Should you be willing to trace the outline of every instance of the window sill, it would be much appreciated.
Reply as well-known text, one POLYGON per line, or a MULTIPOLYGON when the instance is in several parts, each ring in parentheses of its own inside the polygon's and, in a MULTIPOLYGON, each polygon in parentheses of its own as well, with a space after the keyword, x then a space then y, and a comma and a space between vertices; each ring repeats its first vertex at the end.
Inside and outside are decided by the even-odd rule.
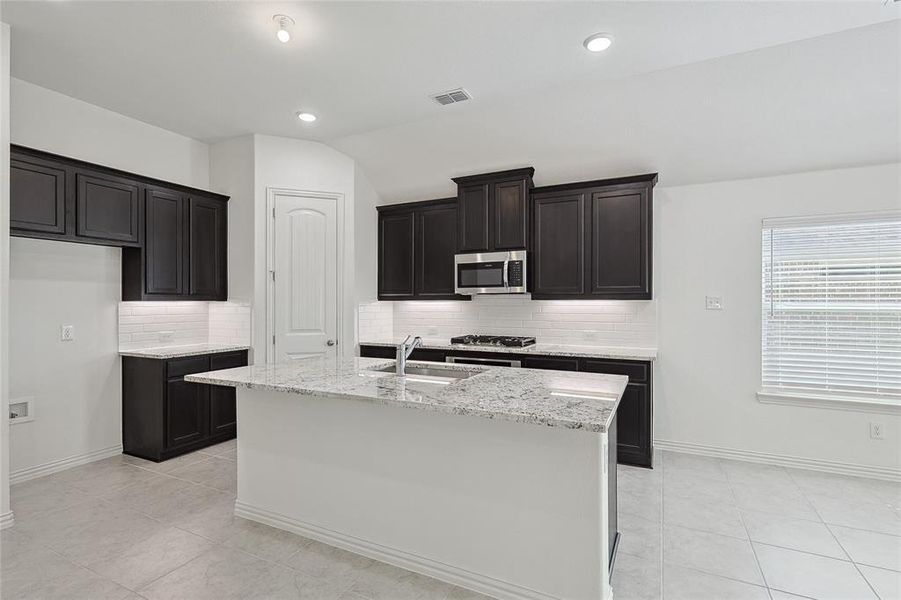
POLYGON ((810 407, 860 412, 901 415, 901 404, 890 400, 832 396, 811 394, 805 394, 800 392, 778 391, 757 391, 757 397, 758 401, 765 404, 773 404, 810 407))

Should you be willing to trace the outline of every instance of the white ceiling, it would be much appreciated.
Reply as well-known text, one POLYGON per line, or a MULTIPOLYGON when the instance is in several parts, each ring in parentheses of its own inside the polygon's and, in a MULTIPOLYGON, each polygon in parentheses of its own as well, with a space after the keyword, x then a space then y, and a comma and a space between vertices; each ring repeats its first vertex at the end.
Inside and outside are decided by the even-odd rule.
POLYGON ((210 142, 252 132, 325 141, 357 159, 384 199, 407 199, 450 190, 448 177, 487 168, 535 164, 539 181, 659 169, 669 181, 699 181, 817 163, 824 159, 869 162, 892 154, 881 136, 870 137, 871 113, 897 121, 897 110, 886 115, 885 100, 898 100, 897 24, 871 25, 898 18, 901 7, 874 0, 835 2, 166 2, 2 1, 0 19, 12 26, 12 75, 167 129, 210 142), (438 107, 426 95, 459 86, 468 88, 475 100, 450 107, 438 107), (616 42, 610 51, 596 55, 583 51, 581 40, 598 30, 613 33, 616 42), (276 42, 271 15, 282 12, 297 20, 290 44, 276 42), (814 136, 807 155, 784 135, 788 132, 814 136), (302 108, 320 115, 315 125, 301 124, 293 115, 302 108), (834 95, 835 77, 850 77, 856 86, 834 95))
POLYGON ((1 19, 12 26, 12 74, 16 77, 204 141, 214 141, 250 132, 326 140, 454 112, 463 112, 502 100, 517 101, 533 92, 579 82, 609 80, 815 36, 889 19, 898 14, 876 0, 860 2, 427 2, 107 2, 63 1, 3 1, 1 19), (442 109, 427 98, 429 93, 464 85, 476 98, 471 104, 442 109), (617 40, 611 51, 593 56, 580 46, 585 37, 598 31, 611 32, 617 40), (281 11, 297 21, 290 44, 278 43, 271 17, 281 11), (293 115, 302 108, 321 116, 315 126, 302 126, 293 115))
POLYGON ((701 62, 611 82, 586 81, 464 114, 449 115, 334 140, 331 145, 356 159, 385 203, 456 195, 450 177, 534 165, 536 186, 659 171, 661 185, 679 185, 901 161, 901 21, 893 21, 799 42, 701 62))

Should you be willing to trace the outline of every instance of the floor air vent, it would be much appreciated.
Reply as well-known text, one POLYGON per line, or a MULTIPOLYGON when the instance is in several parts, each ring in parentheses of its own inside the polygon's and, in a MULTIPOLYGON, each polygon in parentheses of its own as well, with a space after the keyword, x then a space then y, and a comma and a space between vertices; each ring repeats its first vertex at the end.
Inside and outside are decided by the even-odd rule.
POLYGON ((469 100, 473 97, 464 89, 460 88, 449 91, 431 95, 431 98, 440 105, 448 105, 469 100))

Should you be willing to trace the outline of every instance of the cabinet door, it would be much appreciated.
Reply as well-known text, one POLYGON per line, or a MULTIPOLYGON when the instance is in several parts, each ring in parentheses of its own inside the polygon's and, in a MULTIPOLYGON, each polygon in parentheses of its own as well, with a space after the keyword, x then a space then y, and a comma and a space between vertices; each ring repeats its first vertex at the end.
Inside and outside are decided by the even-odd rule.
POLYGON ((166 448, 170 449, 201 441, 209 435, 208 405, 209 401, 209 386, 205 385, 189 383, 180 378, 167 381, 166 402, 166 448))
POLYGON ((456 246, 457 204, 450 204, 419 209, 415 213, 416 224, 415 235, 415 295, 420 298, 455 298, 455 288, 454 258, 456 246))
POLYGON ((581 371, 627 376, 629 380, 617 412, 617 433, 618 437, 617 450, 619 463, 648 467, 652 467, 653 449, 653 420, 652 375, 651 363, 643 361, 592 359, 581 359, 581 371))
POLYGON ((146 294, 177 295, 184 292, 184 226, 185 218, 182 199, 178 193, 160 189, 148 189, 146 195, 146 231, 145 262, 146 294))
POLYGON ((55 167, 46 161, 12 157, 10 161, 10 226, 12 230, 59 234, 65 234, 65 221, 66 169, 55 167))
POLYGON ((495 182, 492 187, 493 219, 493 240, 492 249, 497 250, 512 250, 525 248, 527 244, 528 220, 527 204, 528 196, 528 190, 525 179, 519 178, 514 180, 495 182))
POLYGON ((378 299, 394 300, 414 297, 414 215, 412 211, 404 212, 383 212, 379 214, 378 265, 378 299))
POLYGON ((76 172, 76 236, 118 242, 127 242, 136 244, 140 242, 141 207, 139 189, 137 182, 85 172, 76 172))
POLYGON ((651 255, 649 194, 647 189, 597 191, 592 194, 590 211, 591 238, 590 293, 592 297, 617 299, 651 299, 650 265, 651 255))
POLYGON ((220 201, 193 197, 188 199, 188 277, 187 294, 208 299, 226 300, 225 284, 227 263, 227 246, 226 213, 227 205, 220 201))
POLYGON ((629 383, 624 393, 617 412, 617 420, 618 438, 617 442, 618 462, 625 464, 650 467, 652 463, 651 424, 652 419, 650 389, 648 383, 629 383))
POLYGON ((463 252, 473 252, 486 251, 490 249, 489 230, 489 187, 487 183, 460 186, 458 192, 458 251, 463 252))
POLYGON ((584 193, 573 193, 537 195, 533 196, 532 285, 533 297, 549 296, 560 297, 585 295, 586 289, 586 275, 585 264, 587 231, 584 193))
MULTIPOLYGON (((234 387, 216 386, 210 386, 210 436, 221 437, 219 436, 232 437, 236 434, 236 391, 234 387)), ((247 365, 246 352, 210 355, 210 367, 211 371, 239 367, 247 365)))

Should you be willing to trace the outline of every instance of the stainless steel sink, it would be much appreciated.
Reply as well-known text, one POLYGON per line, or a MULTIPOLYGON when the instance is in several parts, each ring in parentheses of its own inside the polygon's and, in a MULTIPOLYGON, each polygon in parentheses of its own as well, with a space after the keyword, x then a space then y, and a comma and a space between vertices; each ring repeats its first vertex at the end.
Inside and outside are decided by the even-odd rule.
MULTIPOLYGON (((407 364, 405 370, 405 376, 432 377, 442 379, 463 379, 468 378, 478 373, 478 371, 469 371, 456 368, 430 367, 417 366, 407 364)), ((396 366, 393 364, 375 370, 383 372, 396 372, 396 366)))

